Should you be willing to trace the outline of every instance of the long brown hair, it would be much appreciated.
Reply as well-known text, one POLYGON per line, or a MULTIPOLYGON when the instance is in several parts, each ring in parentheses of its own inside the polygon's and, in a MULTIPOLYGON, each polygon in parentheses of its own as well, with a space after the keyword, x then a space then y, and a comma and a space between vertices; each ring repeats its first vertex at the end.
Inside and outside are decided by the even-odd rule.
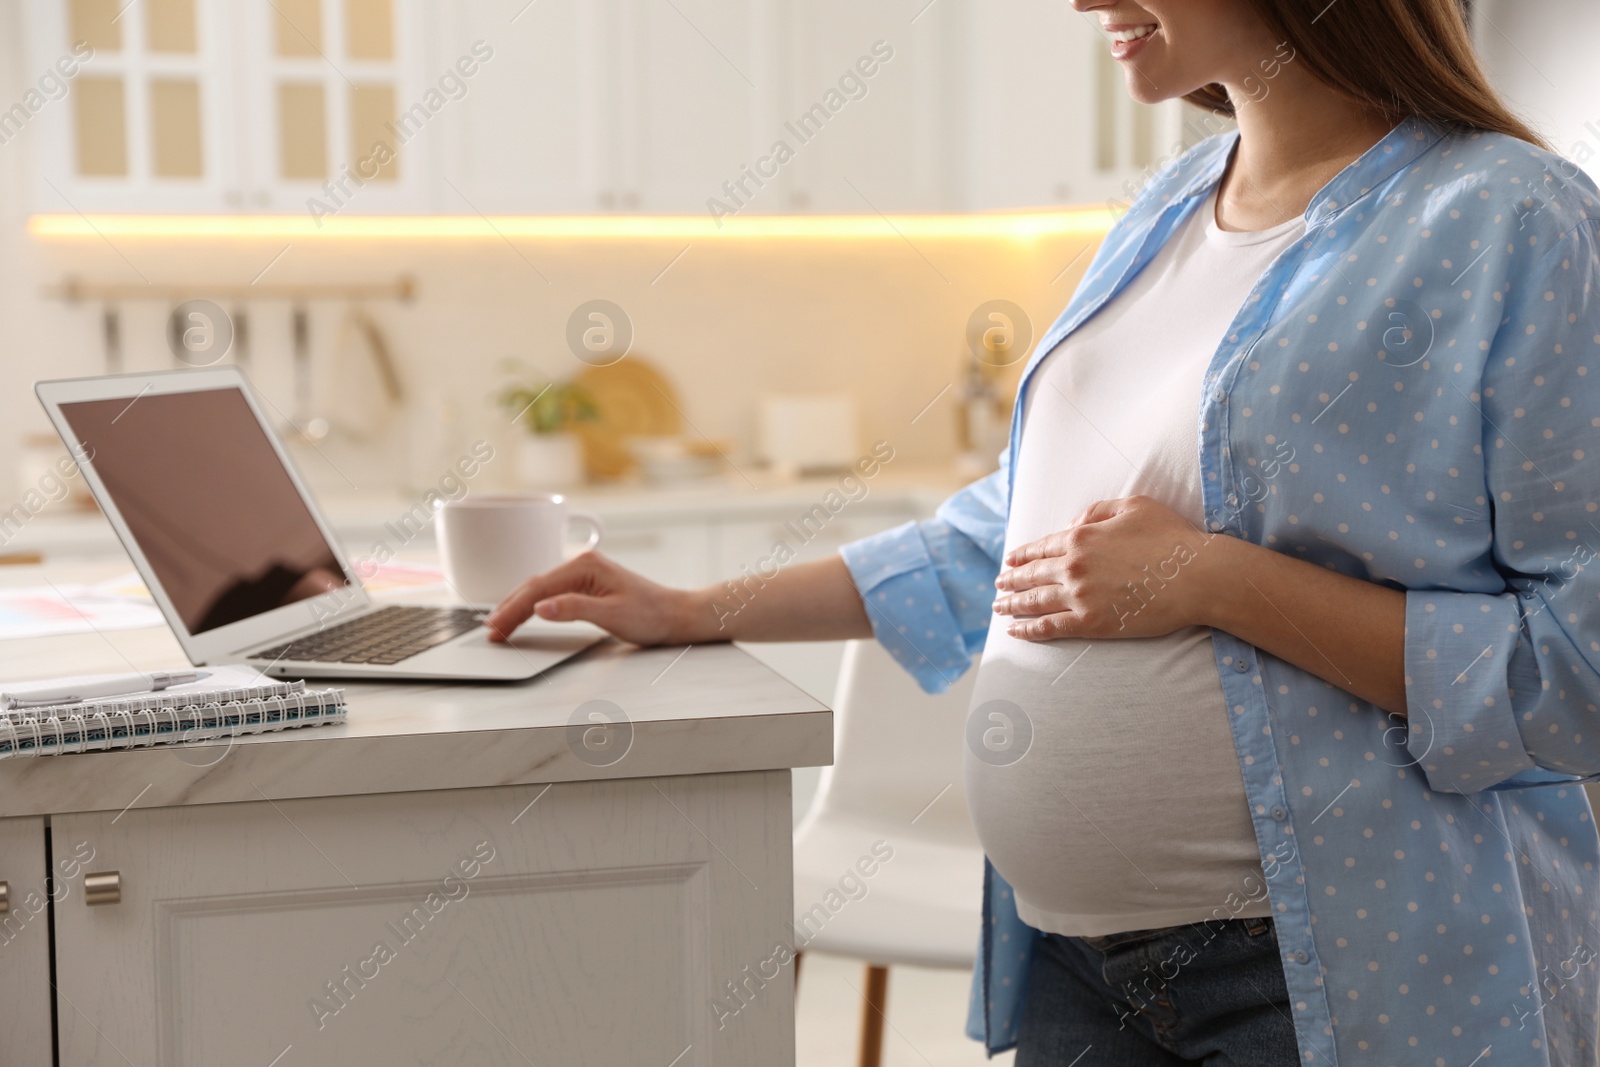
MULTIPOLYGON (((1448 127, 1500 132, 1548 149, 1546 140, 1512 112, 1489 82, 1479 62, 1464 16, 1463 0, 1281 0, 1245 0, 1276 37, 1294 49, 1294 58, 1325 84, 1395 122, 1411 114, 1448 127)), ((1212 84, 1185 97, 1188 103, 1232 116, 1236 108, 1220 84, 1212 84)))

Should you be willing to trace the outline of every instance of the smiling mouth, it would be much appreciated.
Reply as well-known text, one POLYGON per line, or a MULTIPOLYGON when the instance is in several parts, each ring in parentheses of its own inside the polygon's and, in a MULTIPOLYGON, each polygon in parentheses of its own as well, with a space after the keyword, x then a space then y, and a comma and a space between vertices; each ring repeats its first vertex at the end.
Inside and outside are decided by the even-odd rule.
POLYGON ((1131 59, 1147 47, 1151 39, 1161 28, 1155 24, 1134 25, 1124 24, 1109 24, 1101 28, 1109 41, 1112 58, 1119 61, 1131 59))
POLYGON ((1154 24, 1131 27, 1106 28, 1105 33, 1112 42, 1120 44, 1128 44, 1147 37, 1157 31, 1159 27, 1154 24))

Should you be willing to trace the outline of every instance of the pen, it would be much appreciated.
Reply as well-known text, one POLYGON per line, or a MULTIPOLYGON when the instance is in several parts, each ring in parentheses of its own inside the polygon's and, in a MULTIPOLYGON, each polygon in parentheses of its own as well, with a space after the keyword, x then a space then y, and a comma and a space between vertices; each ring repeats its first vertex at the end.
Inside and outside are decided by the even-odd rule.
POLYGON ((188 684, 209 677, 210 671, 183 671, 108 676, 98 680, 87 680, 56 687, 31 690, 19 695, 0 694, 0 709, 9 710, 77 703, 92 699, 120 696, 129 696, 160 691, 173 686, 188 684))

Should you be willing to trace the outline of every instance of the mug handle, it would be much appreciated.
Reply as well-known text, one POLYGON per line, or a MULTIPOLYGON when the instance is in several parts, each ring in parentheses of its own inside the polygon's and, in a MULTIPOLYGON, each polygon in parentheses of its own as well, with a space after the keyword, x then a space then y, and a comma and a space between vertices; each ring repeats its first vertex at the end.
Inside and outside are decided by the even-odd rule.
POLYGON ((568 524, 575 522, 586 524, 590 527, 588 540, 579 551, 580 553, 597 548, 601 541, 603 534, 603 524, 598 516, 588 512, 572 511, 568 515, 568 524))

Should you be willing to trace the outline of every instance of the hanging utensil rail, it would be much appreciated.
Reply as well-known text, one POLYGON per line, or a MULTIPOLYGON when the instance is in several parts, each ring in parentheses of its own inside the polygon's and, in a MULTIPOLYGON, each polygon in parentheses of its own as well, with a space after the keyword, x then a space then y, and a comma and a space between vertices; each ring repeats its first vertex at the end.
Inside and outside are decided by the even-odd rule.
POLYGON ((144 285, 91 283, 69 276, 59 284, 43 288, 47 297, 73 302, 88 301, 184 300, 202 297, 231 300, 285 300, 299 302, 315 300, 337 300, 352 301, 393 299, 407 304, 416 298, 416 282, 410 275, 403 275, 391 282, 366 284, 243 285, 222 285, 206 282, 189 285, 157 284, 144 285))

